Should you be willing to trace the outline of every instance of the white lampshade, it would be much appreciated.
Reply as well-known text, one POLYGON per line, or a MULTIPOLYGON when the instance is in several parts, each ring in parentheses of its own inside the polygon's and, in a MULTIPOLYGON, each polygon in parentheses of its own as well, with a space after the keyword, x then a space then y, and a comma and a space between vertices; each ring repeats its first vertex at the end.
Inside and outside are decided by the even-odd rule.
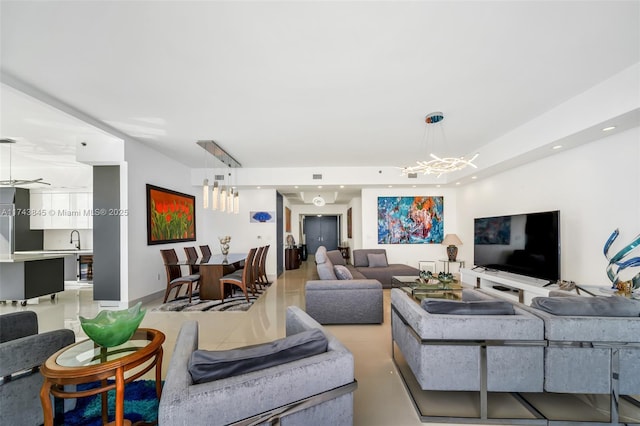
POLYGON ((446 245, 447 246, 451 245, 456 246, 464 244, 462 242, 456 234, 446 234, 446 235, 442 243, 442 245, 446 245))
POLYGON ((234 213, 237 214, 239 213, 239 193, 237 190, 234 195, 234 213))
POLYGON ((223 187, 220 194, 220 211, 225 212, 226 208, 227 194, 226 187, 223 187))
POLYGON ((209 188, 208 179, 205 178, 203 182, 203 189, 202 187, 203 193, 203 209, 207 209, 209 205, 209 188))
POLYGON ((217 181, 214 181, 212 192, 212 210, 216 210, 218 209, 219 199, 219 185, 217 181))

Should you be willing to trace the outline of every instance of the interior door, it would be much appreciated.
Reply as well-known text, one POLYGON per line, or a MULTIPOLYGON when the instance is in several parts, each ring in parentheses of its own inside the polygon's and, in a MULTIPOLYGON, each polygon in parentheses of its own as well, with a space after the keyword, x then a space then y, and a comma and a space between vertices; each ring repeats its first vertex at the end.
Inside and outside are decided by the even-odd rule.
POLYGON ((337 216, 306 216, 304 225, 305 229, 305 236, 307 248, 307 252, 310 254, 315 254, 319 246, 325 246, 327 250, 336 250, 338 246, 338 237, 339 233, 337 216))

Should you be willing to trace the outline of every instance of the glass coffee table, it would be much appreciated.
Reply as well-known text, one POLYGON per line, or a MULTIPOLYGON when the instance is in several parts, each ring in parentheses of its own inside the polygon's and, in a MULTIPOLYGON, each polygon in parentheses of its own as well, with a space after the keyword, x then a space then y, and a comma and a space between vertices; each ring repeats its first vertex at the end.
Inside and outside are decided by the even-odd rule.
POLYGON ((156 329, 138 328, 130 340, 116 347, 102 348, 90 340, 85 340, 63 348, 48 358, 39 370, 45 378, 41 389, 40 397, 43 408, 44 426, 53 426, 54 420, 50 395, 60 398, 74 398, 102 394, 102 423, 117 426, 132 425, 129 420, 124 419, 124 389, 126 384, 140 377, 155 366, 156 394, 160 400, 162 386, 161 377, 163 350, 162 345, 166 336, 156 329), (115 420, 108 424, 108 410, 107 391, 115 388, 115 420), (64 385, 76 385, 97 382, 97 386, 86 390, 78 391, 65 389, 64 385), (115 383, 109 383, 107 379, 115 377, 115 383))
POLYGON ((392 276, 392 288, 398 288, 404 291, 412 297, 415 301, 420 302, 426 298, 435 298, 455 300, 460 300, 462 297, 462 286, 457 282, 445 284, 433 279, 426 281, 417 276, 392 276))

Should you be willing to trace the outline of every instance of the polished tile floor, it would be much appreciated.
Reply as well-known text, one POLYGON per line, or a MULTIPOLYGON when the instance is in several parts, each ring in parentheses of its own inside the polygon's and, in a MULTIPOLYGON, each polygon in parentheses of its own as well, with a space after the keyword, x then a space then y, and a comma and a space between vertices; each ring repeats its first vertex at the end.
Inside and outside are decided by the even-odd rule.
MULTIPOLYGON (((153 312, 152 309, 161 303, 161 298, 145 305, 148 311, 140 327, 159 329, 165 333, 163 372, 164 377, 170 361, 177 334, 183 321, 192 319, 199 322, 200 347, 204 349, 226 349, 268 341, 284 336, 284 313, 287 306, 294 305, 304 308, 304 283, 315 276, 315 263, 309 259, 300 269, 286 271, 247 312, 213 312, 205 313, 153 312)), ((389 290, 384 290, 384 323, 380 325, 338 325, 325 327, 351 350, 355 358, 355 374, 359 385, 354 395, 354 424, 364 426, 397 426, 422 425, 391 357, 390 306, 389 290)), ((79 340, 86 337, 80 328, 78 316, 94 317, 101 308, 92 299, 91 286, 79 286, 68 282, 67 289, 52 300, 47 297, 40 298, 37 304, 29 304, 25 307, 12 303, 0 304, 0 313, 22 310, 33 310, 39 315, 40 332, 63 327, 74 330, 79 340)), ((456 405, 452 403, 451 412, 456 412, 456 405)))

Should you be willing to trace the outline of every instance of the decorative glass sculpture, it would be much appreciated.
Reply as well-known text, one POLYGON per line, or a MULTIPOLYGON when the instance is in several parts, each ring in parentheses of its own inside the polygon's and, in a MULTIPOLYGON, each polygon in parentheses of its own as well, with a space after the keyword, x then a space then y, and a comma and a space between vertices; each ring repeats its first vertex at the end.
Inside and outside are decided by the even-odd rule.
POLYGON ((95 318, 89 319, 80 316, 81 327, 90 339, 101 347, 111 347, 120 345, 130 339, 141 322, 147 310, 141 309, 142 302, 138 302, 135 306, 125 310, 113 311, 106 310, 99 312, 95 318))
MULTIPOLYGON (((640 245, 640 235, 636 236, 632 242, 610 257, 609 250, 619 234, 619 230, 617 228, 609 237, 604 246, 604 255, 609 262, 606 271, 608 277, 612 283, 612 288, 617 289, 620 281, 619 276, 621 271, 630 267, 640 267, 640 257, 635 257, 625 260, 625 257, 628 257, 629 253, 640 245)), ((633 276, 630 280, 633 288, 636 289, 640 288, 640 272, 633 276)))

